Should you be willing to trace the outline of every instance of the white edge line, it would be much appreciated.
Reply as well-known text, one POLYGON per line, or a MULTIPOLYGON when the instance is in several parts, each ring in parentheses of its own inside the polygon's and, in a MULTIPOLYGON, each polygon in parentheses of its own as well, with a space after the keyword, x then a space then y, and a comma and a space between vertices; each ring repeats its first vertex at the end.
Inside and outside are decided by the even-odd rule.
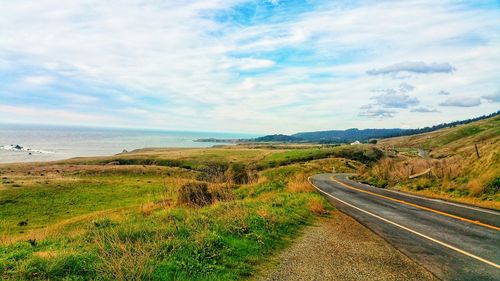
POLYGON ((460 253, 497 268, 500 268, 500 265, 472 254, 441 241, 438 240, 416 231, 384 218, 365 210, 346 202, 322 190, 311 182, 310 178, 312 177, 308 177, 309 183, 322 193, 348 206, 358 210, 383 221, 391 224, 412 233, 427 239, 431 241, 453 250, 460 253))
MULTIPOLYGON (((500 216, 500 212, 496 212, 496 211, 478 208, 470 206, 457 203, 451 202, 445 200, 430 198, 425 197, 407 193, 393 190, 389 189, 383 189, 386 191, 414 198, 425 199, 423 200, 438 202, 455 206, 469 209, 495 215, 500 216)), ((365 185, 369 187, 374 188, 373 186, 364 184, 357 182, 360 184, 365 185)), ((354 181, 347 177, 345 178, 349 180, 350 181, 354 181)), ((335 173, 331 175, 335 176, 335 173)))

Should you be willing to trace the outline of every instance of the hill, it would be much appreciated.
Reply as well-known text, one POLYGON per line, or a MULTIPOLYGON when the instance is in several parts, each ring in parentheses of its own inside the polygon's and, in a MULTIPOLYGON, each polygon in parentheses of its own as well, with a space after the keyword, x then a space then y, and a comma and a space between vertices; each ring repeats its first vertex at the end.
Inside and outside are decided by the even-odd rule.
POLYGON ((243 141, 268 142, 298 142, 321 143, 348 143, 356 141, 366 142, 372 139, 380 139, 393 137, 414 135, 436 131, 444 128, 453 127, 490 118, 499 115, 500 111, 475 118, 439 124, 433 126, 415 129, 402 129, 398 128, 380 129, 358 129, 354 128, 345 130, 331 130, 325 131, 303 132, 297 133, 290 135, 270 135, 243 141))
POLYGON ((391 129, 361 129, 351 128, 353 129, 341 130, 318 131, 316 132, 305 132, 293 134, 292 137, 303 140, 313 142, 318 142, 322 143, 329 142, 352 142, 357 140, 360 141, 367 141, 373 139, 384 138, 403 134, 406 130, 397 128, 391 129))
POLYGON ((383 150, 386 156, 374 165, 362 172, 361 178, 374 185, 406 190, 432 196, 462 200, 495 208, 500 206, 500 116, 497 114, 492 117, 423 134, 391 138, 380 140, 376 146, 383 150), (431 172, 423 176, 410 179, 410 176, 429 170, 431 172))
POLYGON ((143 149, 108 157, 78 158, 55 162, 14 164, 0 164, 0 280, 241 280, 253 275, 261 267, 268 266, 274 254, 280 251, 296 238, 303 228, 330 211, 327 201, 307 182, 307 177, 316 173, 330 171, 332 167, 342 172, 354 172, 353 168, 377 161, 382 155, 381 150, 368 146, 248 146, 241 146, 201 149, 143 149))

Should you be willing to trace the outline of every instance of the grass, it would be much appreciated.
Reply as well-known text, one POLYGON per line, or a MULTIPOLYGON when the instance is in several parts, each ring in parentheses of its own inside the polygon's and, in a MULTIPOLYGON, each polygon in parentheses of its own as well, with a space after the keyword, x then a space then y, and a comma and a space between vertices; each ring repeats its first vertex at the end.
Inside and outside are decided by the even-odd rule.
POLYGON ((317 217, 328 213, 329 206, 323 198, 312 190, 306 180, 308 175, 333 169, 340 171, 353 171, 353 167, 363 166, 361 162, 329 157, 343 153, 353 159, 371 159, 373 151, 362 146, 357 150, 351 147, 337 148, 313 148, 301 146, 297 148, 241 148, 186 150, 144 150, 112 157, 86 158, 47 163, 0 165, 0 234, 0 277, 7 280, 234 280, 250 277, 278 250, 286 247, 299 231, 317 217), (191 199, 192 187, 203 186, 203 198, 211 198, 200 204, 185 204, 191 199), (222 172, 221 178, 211 175, 222 172))
POLYGON ((422 194, 428 196, 460 201, 494 209, 500 209, 500 193, 497 187, 500 176, 500 116, 491 118, 468 124, 421 135, 393 138, 379 141, 378 146, 385 151, 386 156, 373 165, 365 167, 360 176, 362 180, 376 186, 394 188, 422 194), (413 151, 419 148, 428 149, 429 157, 425 159, 418 157, 413 151), (410 175, 417 174, 430 168, 431 175, 413 179, 409 179, 410 175), (475 146, 478 147, 480 158, 477 157, 475 146))

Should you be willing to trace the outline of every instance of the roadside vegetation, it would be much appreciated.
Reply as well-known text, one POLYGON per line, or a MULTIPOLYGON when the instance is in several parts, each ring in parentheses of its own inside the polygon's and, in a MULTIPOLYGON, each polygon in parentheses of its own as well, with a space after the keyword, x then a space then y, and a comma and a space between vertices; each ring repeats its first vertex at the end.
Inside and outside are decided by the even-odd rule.
POLYGON ((0 277, 7 280, 233 280, 249 277, 269 260, 275 252, 287 246, 303 227, 311 223, 316 217, 328 215, 330 206, 307 182, 307 176, 321 172, 329 172, 333 168, 341 172, 354 172, 354 168, 376 162, 382 155, 378 149, 366 146, 307 147, 256 147, 242 146, 210 149, 173 149, 141 150, 110 157, 82 158, 56 162, 6 165, 0 166, 0 277))
POLYGON ((500 210, 500 116, 497 116, 467 124, 440 130, 435 132, 406 137, 402 137, 380 140, 377 146, 384 150, 386 156, 374 165, 370 166, 365 166, 360 175, 360 179, 370 184, 380 187, 389 187, 414 192, 424 195, 460 201, 500 210), (409 177, 423 173, 411 179, 409 177))

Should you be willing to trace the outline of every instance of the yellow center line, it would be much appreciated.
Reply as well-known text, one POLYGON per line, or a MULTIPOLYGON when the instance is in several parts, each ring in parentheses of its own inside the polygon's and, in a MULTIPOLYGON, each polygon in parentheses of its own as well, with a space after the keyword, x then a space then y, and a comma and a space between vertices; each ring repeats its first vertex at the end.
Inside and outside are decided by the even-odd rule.
POLYGON ((470 257, 499 269, 500 265, 493 262, 485 259, 463 250, 441 241, 409 228, 399 224, 377 215, 360 208, 342 200, 322 190, 311 182, 310 177, 308 179, 309 183, 315 187, 318 191, 350 207, 360 211, 383 221, 405 230, 419 236, 441 245, 455 251, 470 257))
POLYGON ((498 227, 478 221, 465 218, 455 215, 441 211, 430 208, 401 200, 386 196, 380 194, 365 190, 357 188, 335 179, 332 175, 331 179, 335 182, 350 189, 365 193, 379 197, 396 202, 408 205, 417 208, 432 212, 449 217, 453 218, 470 223, 478 225, 499 231, 500 227, 498 227))

